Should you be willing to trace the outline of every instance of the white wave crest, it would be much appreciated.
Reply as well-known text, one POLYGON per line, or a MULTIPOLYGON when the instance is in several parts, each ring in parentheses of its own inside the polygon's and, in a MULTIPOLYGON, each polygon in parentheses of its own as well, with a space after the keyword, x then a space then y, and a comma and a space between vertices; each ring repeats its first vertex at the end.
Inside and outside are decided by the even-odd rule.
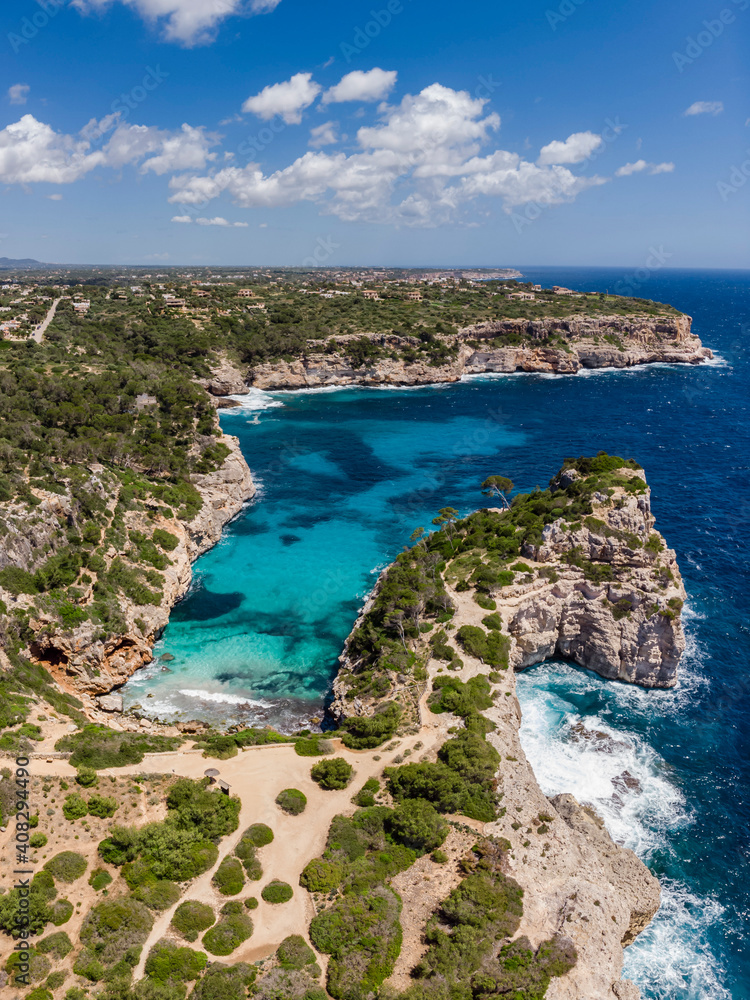
POLYGON ((254 412, 274 408, 283 407, 284 403, 268 393, 262 390, 255 388, 251 388, 244 394, 232 395, 227 398, 237 402, 239 406, 230 408, 235 413, 247 412, 254 412))
POLYGON ((724 918, 724 909, 715 899, 698 897, 690 892, 683 884, 664 879, 662 883, 662 897, 661 908, 650 925, 625 952, 623 975, 640 985, 643 997, 653 1000, 731 1000, 731 994, 723 985, 724 971, 710 947, 709 934, 724 918))
POLYGON ((247 705, 255 707, 269 707, 269 703, 253 699, 247 696, 227 694, 222 692, 212 692, 201 689, 184 689, 180 692, 184 697, 193 698, 207 702, 237 705, 247 705))

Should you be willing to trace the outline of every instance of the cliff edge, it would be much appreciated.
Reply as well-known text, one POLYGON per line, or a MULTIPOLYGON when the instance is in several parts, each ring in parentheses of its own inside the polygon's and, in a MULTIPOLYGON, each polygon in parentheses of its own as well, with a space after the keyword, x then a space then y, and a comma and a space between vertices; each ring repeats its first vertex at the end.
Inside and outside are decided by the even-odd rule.
POLYGON ((482 713, 489 723, 486 739, 501 755, 497 772, 498 818, 482 829, 509 842, 509 872, 524 890, 524 915, 517 935, 526 935, 535 947, 554 934, 564 934, 574 942, 579 961, 568 973, 553 980, 546 995, 551 1000, 638 998, 637 986, 621 978, 623 950, 647 926, 659 907, 660 885, 634 853, 613 842, 593 808, 564 793, 548 799, 541 790, 519 740, 521 713, 515 686, 515 672, 552 657, 567 658, 608 678, 651 687, 672 687, 684 645, 680 614, 685 593, 674 555, 655 528, 645 475, 637 463, 601 454, 594 458, 568 459, 547 490, 515 497, 509 507, 483 509, 460 521, 444 508, 442 529, 405 551, 382 575, 348 638, 329 711, 340 722, 361 717, 385 720, 392 704, 400 707, 401 732, 441 727, 446 737, 462 720, 434 702, 438 692, 489 681, 489 697, 482 713))

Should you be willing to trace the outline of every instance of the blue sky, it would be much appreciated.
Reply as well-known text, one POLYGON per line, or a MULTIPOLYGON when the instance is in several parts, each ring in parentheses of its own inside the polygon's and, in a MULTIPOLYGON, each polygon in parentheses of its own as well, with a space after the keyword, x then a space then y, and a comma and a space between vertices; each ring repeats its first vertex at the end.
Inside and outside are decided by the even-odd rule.
POLYGON ((528 0, 524 3, 327 0, 325 5, 293 0, 5 0, 0 15, 0 255, 66 263, 267 264, 517 265, 582 264, 642 266, 655 255, 669 267, 749 267, 750 201, 750 1, 528 0))

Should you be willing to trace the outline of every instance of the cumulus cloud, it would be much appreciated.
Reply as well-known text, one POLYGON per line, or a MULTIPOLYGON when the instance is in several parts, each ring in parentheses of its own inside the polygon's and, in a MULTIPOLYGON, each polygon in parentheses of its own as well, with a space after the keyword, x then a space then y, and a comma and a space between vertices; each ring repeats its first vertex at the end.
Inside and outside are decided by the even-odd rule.
POLYGON ((243 112, 250 112, 265 120, 269 120, 279 115, 286 124, 299 124, 302 119, 302 111, 312 104, 322 89, 312 78, 312 73, 298 73, 285 82, 267 86, 259 93, 248 98, 242 106, 243 112))
POLYGON ((141 172, 153 172, 159 175, 182 170, 203 170, 216 157, 209 149, 219 140, 217 135, 185 124, 177 133, 153 127, 120 123, 116 114, 98 123, 92 120, 77 137, 56 132, 49 125, 28 114, 0 131, 0 182, 11 184, 49 183, 66 184, 75 182, 97 167, 120 168, 128 164, 138 164, 141 172), (110 133, 110 138, 100 149, 92 150, 92 140, 110 133))
POLYGON ((339 141, 339 137, 337 131, 338 123, 329 121, 312 129, 310 135, 309 145, 315 148, 319 148, 323 146, 333 144, 339 141))
POLYGON ((248 208, 284 206, 307 200, 345 221, 366 221, 411 226, 432 226, 451 221, 461 221, 466 206, 481 197, 499 198, 507 211, 533 200, 552 204, 571 200, 587 187, 606 182, 602 177, 579 178, 564 166, 533 164, 515 153, 499 150, 480 156, 481 150, 501 123, 497 115, 484 113, 486 101, 435 83, 416 95, 408 95, 395 107, 383 106, 378 124, 358 129, 358 150, 348 155, 343 152, 308 152, 284 168, 267 175, 258 164, 230 166, 206 175, 185 175, 171 179, 172 203, 197 205, 226 194, 238 205, 248 208))
MULTIPOLYGON (((165 39, 189 46, 208 43, 214 39, 221 22, 234 15, 267 13, 275 9, 282 0, 184 0, 119 0, 150 23, 161 25, 165 39)), ((82 13, 101 12, 117 0, 72 0, 72 5, 82 13)))
POLYGON ((391 91, 397 81, 397 71, 385 71, 379 68, 374 68, 369 71, 356 70, 346 75, 334 86, 325 92, 322 99, 323 103, 337 103, 353 101, 360 101, 369 102, 381 100, 391 91))
POLYGON ((603 141, 602 137, 589 131, 571 134, 565 141, 555 140, 541 148, 538 160, 539 165, 572 164, 583 162, 597 149, 602 145, 603 141))
POLYGON ((30 91, 30 86, 27 84, 19 83, 10 86, 7 92, 9 103, 13 105, 25 105, 30 91))
POLYGON ((63 199, 63 195, 59 193, 55 193, 47 196, 49 200, 56 201, 62 201, 63 199))
POLYGON ((247 228, 250 223, 244 222, 236 222, 232 223, 222 217, 218 216, 213 218, 205 218, 203 217, 195 219, 197 224, 203 226, 211 226, 229 228, 247 228))
POLYGON ((626 164, 616 170, 615 177, 622 177, 629 176, 635 173, 646 171, 650 174, 656 174, 672 172, 675 165, 671 162, 663 162, 658 164, 650 163, 643 159, 640 159, 634 162, 626 164))
POLYGON ((690 105, 683 113, 684 116, 692 116, 704 114, 709 114, 715 116, 723 112, 724 108, 723 102, 719 101, 697 101, 690 105))
POLYGON ((177 215, 172 217, 171 221, 174 223, 187 224, 192 224, 192 217, 188 215, 177 215))

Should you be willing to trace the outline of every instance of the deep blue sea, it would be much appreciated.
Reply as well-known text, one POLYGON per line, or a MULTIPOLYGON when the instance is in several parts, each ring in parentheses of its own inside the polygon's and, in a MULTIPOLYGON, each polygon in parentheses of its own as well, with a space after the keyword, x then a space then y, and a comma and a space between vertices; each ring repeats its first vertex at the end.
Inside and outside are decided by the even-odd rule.
POLYGON ((750 952, 747 931, 750 914, 750 627, 747 541, 750 534, 750 272, 661 270, 645 277, 623 269, 523 268, 527 279, 588 290, 614 290, 641 281, 634 293, 673 304, 694 317, 694 329, 716 354, 715 362, 700 367, 665 366, 564 376, 478 376, 454 385, 402 390, 364 389, 267 394, 252 391, 242 408, 222 414, 223 429, 237 435, 260 487, 257 498, 227 531, 222 542, 196 564, 194 589, 176 610, 156 653, 173 656, 138 673, 123 691, 131 704, 138 700, 164 719, 173 714, 286 725, 319 716, 344 638, 379 570, 395 556, 416 526, 428 526, 437 509, 449 503, 465 514, 483 503, 478 484, 490 473, 509 475, 522 490, 545 485, 566 456, 606 451, 637 459, 646 468, 658 527, 676 550, 689 596, 685 616, 688 644, 676 690, 658 693, 606 682, 571 665, 549 662, 519 675, 524 747, 547 794, 568 791, 599 809, 615 839, 633 848, 662 880, 664 905, 651 926, 626 953, 626 971, 649 1000, 750 999, 750 952), (577 721, 612 735, 608 753, 570 737, 577 721), (639 783, 626 789, 615 779, 627 768, 639 783))

